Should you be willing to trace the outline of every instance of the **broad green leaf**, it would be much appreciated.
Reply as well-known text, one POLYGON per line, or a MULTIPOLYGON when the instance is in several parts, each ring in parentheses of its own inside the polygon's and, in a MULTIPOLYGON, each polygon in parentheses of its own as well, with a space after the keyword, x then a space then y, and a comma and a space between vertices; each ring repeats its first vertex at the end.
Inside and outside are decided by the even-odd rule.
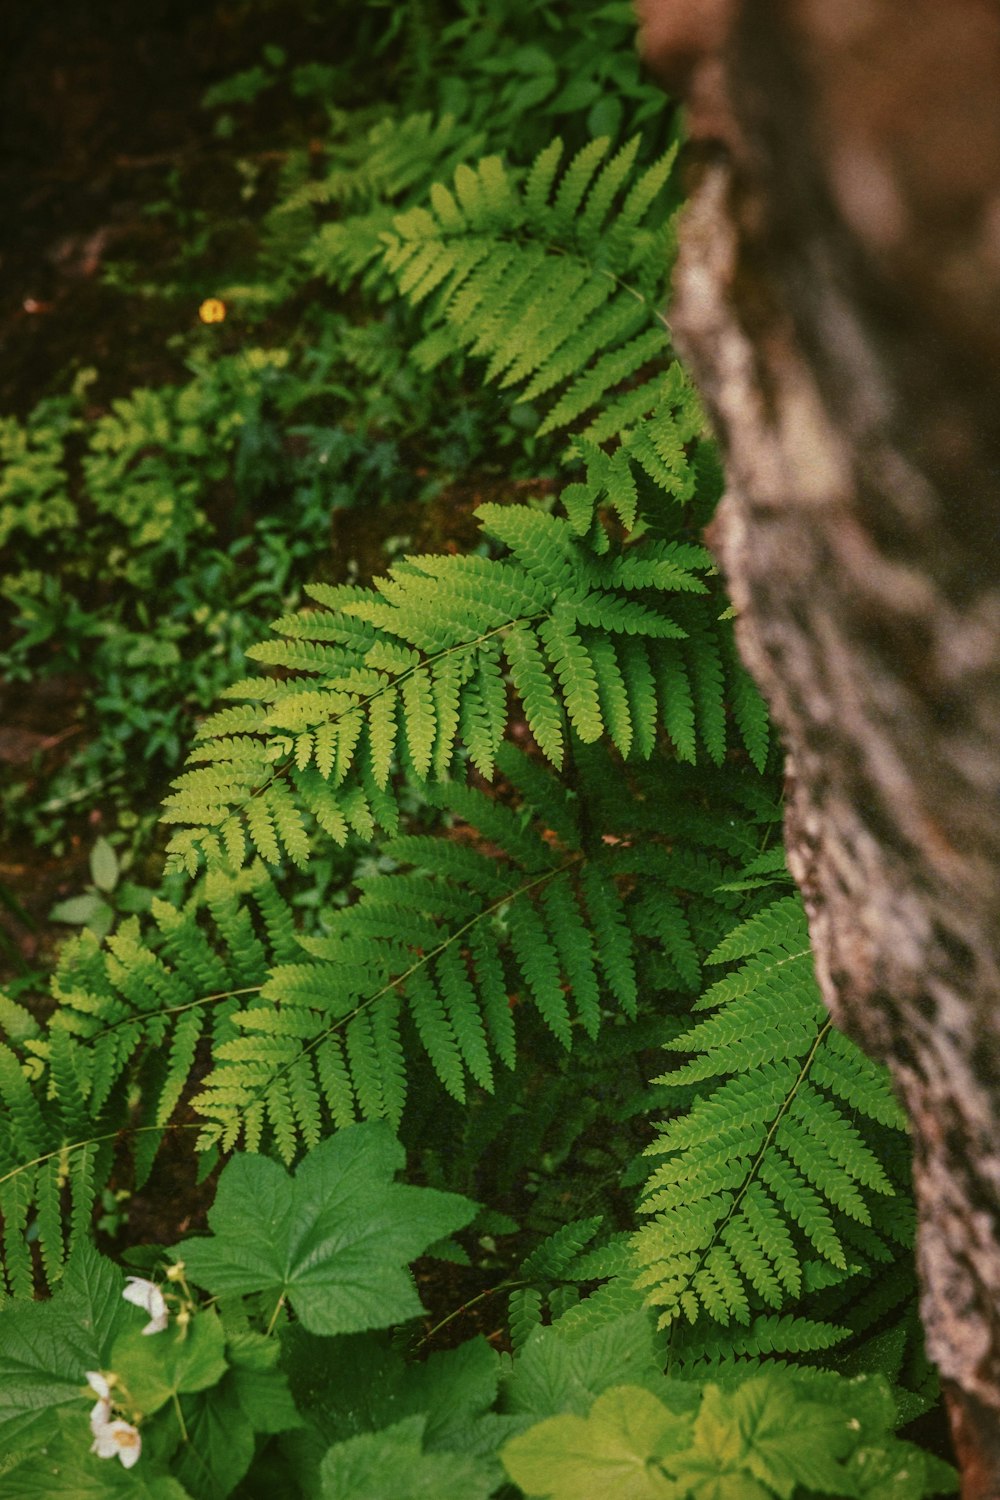
POLYGON ((422 1364, 405 1368, 399 1392, 398 1414, 423 1413, 426 1417, 425 1442, 432 1447, 451 1447, 465 1446, 463 1439, 477 1417, 487 1412, 496 1399, 500 1370, 500 1359, 484 1338, 479 1337, 468 1341, 455 1350, 438 1351, 422 1364))
MULTIPOLYGON (((199 1500, 177 1479, 154 1471, 145 1452, 133 1468, 127 1471, 117 1461, 98 1458, 90 1452, 91 1436, 87 1406, 81 1406, 79 1414, 64 1410, 55 1415, 55 1432, 46 1442, 44 1449, 32 1454, 12 1468, 0 1473, 0 1492, 5 1500, 116 1500, 120 1496, 127 1500, 199 1500)), ((11 1451, 3 1446, 0 1457, 9 1457, 11 1451)))
POLYGON ((317 1338, 293 1324, 281 1333, 282 1366, 288 1373, 294 1399, 308 1421, 307 1428, 282 1441, 283 1450, 293 1455, 296 1475, 305 1495, 317 1494, 319 1464, 329 1444, 389 1426, 406 1416, 420 1415, 425 1421, 424 1443, 430 1450, 443 1448, 494 1457, 503 1439, 523 1426, 523 1418, 501 1416, 490 1410, 496 1396, 501 1360, 482 1337, 471 1340, 454 1350, 440 1351, 421 1364, 406 1363, 385 1334, 356 1334, 331 1339, 317 1338))
POLYGON ((131 1320, 132 1311, 122 1298, 123 1274, 89 1245, 83 1244, 70 1256, 59 1291, 49 1302, 9 1305, 0 1312, 0 1452, 13 1451, 22 1443, 39 1441, 49 1427, 52 1409, 79 1401, 82 1414, 93 1404, 93 1394, 86 1386, 85 1371, 109 1368, 108 1355, 114 1334, 131 1320))
POLYGON ((231 1383, 241 1408, 258 1433, 279 1433, 303 1425, 288 1387, 288 1377, 277 1367, 281 1351, 278 1341, 250 1332, 228 1336, 225 1352, 231 1368, 223 1383, 226 1387, 231 1383))
POLYGON ((221 1174, 216 1202, 209 1216, 211 1238, 185 1241, 175 1247, 193 1281, 220 1296, 261 1293, 275 1301, 286 1297, 305 1329, 323 1336, 388 1327, 423 1311, 406 1265, 436 1241, 471 1221, 476 1206, 461 1196, 395 1183, 392 1178, 405 1164, 405 1154, 386 1124, 377 1122, 349 1127, 318 1145, 304 1160, 293 1178, 270 1159, 249 1155, 236 1156, 221 1174))
POLYGON ((405 1416, 420 1414, 426 1419, 426 1440, 431 1447, 456 1446, 457 1437, 495 1404, 502 1362, 484 1338, 474 1338, 453 1350, 438 1351, 421 1363, 407 1363, 381 1336, 349 1335, 330 1342, 290 1327, 283 1338, 283 1366, 288 1369, 294 1395, 329 1442, 389 1425, 405 1416))
POLYGON ((112 892, 119 878, 120 866, 116 852, 107 839, 101 836, 97 840, 90 854, 89 862, 91 878, 94 884, 101 892, 112 892))
POLYGON ((230 1367, 221 1380, 209 1389, 182 1397, 180 1405, 188 1440, 174 1452, 172 1470, 197 1500, 224 1500, 251 1467, 256 1446, 255 1435, 287 1431, 304 1425, 289 1395, 286 1376, 276 1368, 280 1352, 278 1341, 248 1331, 231 1336, 225 1345, 230 1367))
POLYGON ((227 1377, 211 1389, 182 1399, 181 1407, 188 1439, 176 1450, 171 1467, 196 1500, 225 1500, 249 1469, 255 1450, 254 1426, 240 1406, 231 1378, 227 1377))
MULTIPOLYGON (((677 1493, 691 1500, 773 1500, 773 1492, 752 1479, 744 1470, 722 1472, 711 1458, 707 1456, 703 1459, 704 1469, 693 1467, 685 1472, 677 1493)), ((701 1461, 696 1457, 692 1462, 696 1464, 701 1461)))
POLYGON ((82 1241, 68 1260, 59 1291, 51 1304, 57 1305, 67 1329, 76 1331, 72 1341, 85 1362, 84 1369, 105 1368, 108 1351, 120 1328, 145 1317, 143 1313, 123 1300, 124 1278, 120 1269, 88 1243, 82 1241))
POLYGON ((422 1443, 424 1417, 412 1416, 394 1426, 375 1433, 358 1435, 330 1448, 321 1466, 321 1500, 399 1500, 488 1500, 499 1477, 495 1465, 469 1455, 447 1452, 423 1452, 422 1443))
POLYGON ((594 1403, 588 1417, 566 1414, 545 1420, 507 1443, 500 1454, 509 1475, 529 1496, 555 1500, 594 1500, 605 1496, 620 1500, 679 1500, 683 1492, 667 1476, 659 1460, 689 1444, 692 1418, 672 1412, 643 1387, 619 1386, 603 1392, 594 1403))
POLYGON ((924 1496, 955 1492, 958 1488, 958 1476, 953 1468, 942 1460, 910 1443, 890 1439, 888 1445, 875 1448, 860 1446, 843 1467, 846 1478, 843 1492, 853 1494, 860 1500, 923 1500, 924 1496))
POLYGON ((75 925, 85 925, 104 910, 110 910, 101 895, 95 891, 90 891, 57 903, 50 909, 49 920, 75 925))
POLYGON ((840 1461, 856 1444, 855 1431, 842 1405, 804 1400, 790 1381, 769 1374, 745 1381, 736 1392, 725 1392, 714 1384, 706 1387, 694 1431, 694 1452, 711 1456, 723 1468, 734 1468, 753 1476, 785 1500, 789 1500, 798 1485, 824 1493, 837 1493, 843 1486, 844 1471, 840 1461))
MULTIPOLYGON (((527 1413, 536 1419, 571 1412, 583 1416, 589 1411, 596 1396, 609 1387, 622 1384, 664 1386, 661 1367, 654 1354, 649 1317, 643 1312, 635 1312, 596 1328, 571 1341, 557 1324, 539 1328, 532 1334, 504 1382, 504 1408, 510 1412, 527 1413)), ((691 1392, 691 1405, 697 1406, 696 1391, 691 1392)))
POLYGON ((225 1339, 220 1318, 212 1309, 197 1314, 185 1329, 172 1322, 167 1329, 147 1336, 139 1329, 129 1330, 118 1337, 111 1352, 111 1368, 123 1384, 133 1402, 148 1416, 176 1395, 204 1390, 218 1383, 226 1372, 225 1339))
MULTIPOLYGON (((293 1400, 326 1446, 332 1442, 390 1424, 396 1414, 392 1406, 407 1369, 400 1353, 390 1345, 388 1335, 365 1333, 324 1339, 305 1331, 300 1324, 291 1324, 282 1330, 280 1342, 282 1368, 287 1371, 293 1400)), ((295 1438, 298 1447, 303 1440, 295 1438)))

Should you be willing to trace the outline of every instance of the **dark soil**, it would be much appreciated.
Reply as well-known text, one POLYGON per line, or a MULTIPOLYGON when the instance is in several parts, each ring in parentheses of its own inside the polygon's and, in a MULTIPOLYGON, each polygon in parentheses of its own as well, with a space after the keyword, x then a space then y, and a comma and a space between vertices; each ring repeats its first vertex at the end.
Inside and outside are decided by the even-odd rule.
MULTIPOLYGON (((181 180, 190 223, 201 209, 228 222, 239 217, 241 199, 233 149, 217 138, 201 100, 206 87, 258 62, 264 45, 279 42, 291 56, 316 59, 337 52, 338 19, 313 14, 307 0, 50 0, 42 5, 10 0, 0 21, 0 413, 24 413, 43 393, 64 388, 68 368, 94 366, 99 374, 96 396, 170 378, 178 372, 166 342, 169 334, 195 320, 199 297, 186 306, 132 299, 103 281, 109 261, 135 261, 148 271, 171 262, 184 241, 185 225, 148 215, 148 205, 171 198, 172 186, 181 180)), ((240 151, 281 155, 276 118, 302 138, 304 104, 274 112, 265 99, 256 110, 242 109, 240 151)))
MULTIPOLYGON (((23 415, 44 395, 67 390, 75 370, 95 367, 98 376, 88 395, 97 407, 138 385, 166 382, 181 374, 169 337, 192 326, 210 281, 187 296, 153 300, 125 293, 106 279, 113 262, 135 262, 150 276, 174 263, 185 239, 179 215, 149 213, 149 204, 169 202, 177 184, 196 215, 238 224, 241 202, 233 148, 218 140, 201 100, 207 86, 257 62, 264 44, 279 41, 290 54, 314 57, 336 48, 336 26, 312 18, 308 3, 226 0, 8 0, 0 18, 0 415, 23 415)), ((66 929, 45 925, 54 901, 80 892, 87 880, 87 852, 101 826, 97 810, 68 837, 58 858, 35 849, 27 837, 0 848, 0 984, 48 966, 66 929)), ((61 677, 0 686, 0 777, 45 783, 81 744, 85 731, 84 679, 61 677)), ((273 154, 275 131, 267 110, 243 110, 240 139, 273 154)), ((291 117, 289 128, 302 132, 303 121, 291 117)))

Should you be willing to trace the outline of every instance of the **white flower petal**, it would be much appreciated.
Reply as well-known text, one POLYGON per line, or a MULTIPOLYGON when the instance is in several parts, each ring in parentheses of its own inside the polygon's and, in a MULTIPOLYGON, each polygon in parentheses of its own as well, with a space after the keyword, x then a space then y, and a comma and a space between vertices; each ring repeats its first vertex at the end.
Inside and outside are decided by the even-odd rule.
POLYGON ((90 1416, 90 1424, 92 1432, 96 1435, 111 1422, 111 1401, 106 1398, 101 1398, 93 1407, 90 1416))
POLYGON ((124 1468, 130 1468, 136 1463, 141 1455, 141 1437, 137 1429, 129 1424, 124 1423, 114 1424, 118 1429, 116 1436, 118 1444, 118 1456, 124 1468))
POLYGON ((85 1372, 87 1383, 96 1394, 103 1400, 110 1400, 110 1385, 102 1372, 88 1371, 85 1372))
POLYGON ((161 1331, 167 1327, 169 1317, 166 1303, 161 1290, 156 1284, 146 1279, 135 1277, 127 1277, 127 1284, 122 1293, 124 1299, 148 1312, 151 1320, 142 1330, 143 1334, 152 1334, 161 1331))
POLYGON ((118 1448, 114 1436, 111 1432, 111 1423, 107 1423, 95 1432, 94 1440, 90 1451, 102 1458, 111 1458, 117 1456, 118 1448))
POLYGON ((137 1428, 122 1420, 115 1420, 102 1427, 96 1434, 91 1449, 98 1457, 107 1458, 118 1457, 125 1468, 131 1468, 138 1460, 141 1454, 141 1437, 137 1428))

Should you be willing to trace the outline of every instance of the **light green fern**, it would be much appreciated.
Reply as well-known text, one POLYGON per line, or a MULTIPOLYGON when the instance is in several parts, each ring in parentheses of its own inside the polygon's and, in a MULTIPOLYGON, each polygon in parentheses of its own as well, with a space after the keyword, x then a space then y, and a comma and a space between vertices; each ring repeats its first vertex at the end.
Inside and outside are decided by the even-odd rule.
MULTIPOLYGON (((275 623, 279 638, 251 649, 249 654, 285 675, 243 680, 226 693, 244 702, 219 711, 203 724, 191 761, 165 805, 165 820, 188 825, 168 845, 173 861, 193 873, 201 863, 239 865, 253 851, 269 863, 307 861, 312 820, 341 845, 352 831, 367 839, 376 825, 395 832, 398 814, 390 783, 397 766, 419 781, 445 778, 458 768, 460 746, 478 772, 489 778, 509 723, 513 688, 537 746, 554 765, 561 765, 569 733, 585 744, 608 735, 624 756, 650 756, 658 720, 665 724, 681 757, 694 760, 697 729, 712 759, 720 761, 727 746, 723 667, 730 628, 704 578, 713 565, 704 549, 690 542, 639 535, 596 552, 565 518, 525 506, 486 505, 478 511, 485 533, 510 549, 507 558, 419 556, 394 565, 372 590, 314 584, 308 590, 321 609, 303 610, 275 623)), ((758 765, 766 754, 766 728, 752 715, 739 725, 758 765)), ((729 653, 731 674, 743 672, 729 653)))

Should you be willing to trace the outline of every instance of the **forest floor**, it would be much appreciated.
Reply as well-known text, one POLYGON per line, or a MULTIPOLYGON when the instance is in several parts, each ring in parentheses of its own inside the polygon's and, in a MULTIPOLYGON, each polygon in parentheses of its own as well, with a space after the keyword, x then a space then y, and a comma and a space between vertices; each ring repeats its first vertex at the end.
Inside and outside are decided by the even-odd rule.
MULTIPOLYGON (((0 416, 24 417, 41 398, 66 390, 75 372, 93 367, 98 373, 87 394, 95 413, 137 386, 174 382, 184 369, 170 342, 197 318, 198 298, 140 298, 124 293, 112 273, 116 261, 140 263, 151 280, 169 273, 181 250, 182 215, 149 212, 166 197, 188 209, 192 234, 210 218, 238 222, 240 182, 231 151, 213 132, 212 116, 199 105, 207 86, 253 64, 279 31, 283 47, 307 52, 317 30, 294 0, 278 8, 242 0, 56 0, 43 6, 19 5, 5 20, 9 37, 0 57, 0 416)), ((48 1011, 46 976, 69 929, 49 916, 54 904, 84 889, 93 841, 114 823, 97 800, 70 830, 61 853, 36 846, 29 834, 0 829, 0 984, 32 980, 30 1005, 40 1018, 48 1011)), ((109 1194, 99 1241, 109 1253, 158 1244, 204 1229, 217 1174, 199 1185, 193 1144, 197 1117, 182 1108, 146 1186, 116 1204, 109 1194)), ((34 772, 41 788, 81 742, 84 678, 68 674, 0 685, 0 778, 34 772)), ((360 579, 380 570, 384 537, 406 532, 418 550, 464 549, 478 533, 472 509, 494 495, 457 485, 433 503, 340 511, 331 540, 335 554, 353 559, 360 579)), ((505 1299, 490 1293, 500 1274, 425 1258, 415 1268, 430 1331, 445 1318, 426 1350, 452 1346, 478 1332, 499 1345, 505 1336, 505 1299)), ((308 130, 308 120, 273 121, 265 108, 254 111, 251 139, 262 159, 280 155, 280 129, 308 130)), ((223 235, 217 242, 221 273, 235 245, 223 235)), ((200 296, 211 296, 210 267, 200 296)), ((123 1153, 121 1181, 131 1175, 123 1153)), ((151 806, 163 789, 150 787, 151 806)))
MULTIPOLYGON (((207 6, 203 0, 58 0, 42 6, 16 5, 5 16, 5 45, 0 54, 0 416, 23 416, 43 397, 66 389, 74 373, 88 367, 98 371, 87 395, 96 410, 137 386, 160 384, 180 377, 183 368, 169 341, 196 320, 198 303, 125 295, 108 271, 119 260, 140 263, 151 277, 175 261, 182 225, 149 211, 181 182, 193 229, 211 215, 231 218, 238 191, 231 151, 213 135, 212 118, 199 104, 207 86, 252 64, 280 26, 283 42, 293 45, 314 34, 294 4, 277 16, 267 7, 231 0, 207 6)), ((94 807, 58 855, 37 849, 28 836, 0 837, 0 984, 29 965, 48 966, 67 929, 47 920, 54 903, 83 889, 90 845, 102 829, 101 809, 94 807)), ((71 674, 0 686, 0 775, 21 775, 34 763, 47 780, 79 745, 82 680, 71 674)), ((265 112, 254 122, 261 152, 274 146, 274 129, 265 112)))

